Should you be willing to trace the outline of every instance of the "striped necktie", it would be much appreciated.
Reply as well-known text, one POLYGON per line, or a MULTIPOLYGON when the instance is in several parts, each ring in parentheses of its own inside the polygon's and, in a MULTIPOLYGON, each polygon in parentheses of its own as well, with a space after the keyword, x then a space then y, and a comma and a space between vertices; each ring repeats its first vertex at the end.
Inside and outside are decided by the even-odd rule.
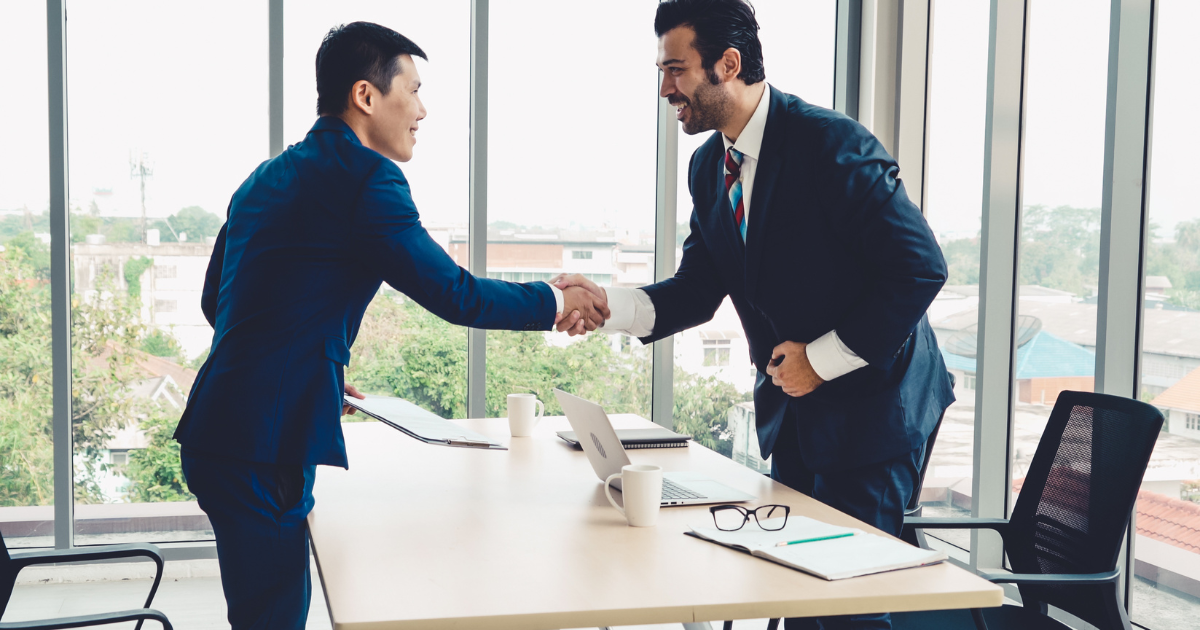
POLYGON ((744 206, 742 196, 741 172, 740 170, 743 154, 731 147, 726 152, 724 161, 725 187, 734 215, 734 221, 738 231, 744 243, 746 237, 746 224, 744 206))

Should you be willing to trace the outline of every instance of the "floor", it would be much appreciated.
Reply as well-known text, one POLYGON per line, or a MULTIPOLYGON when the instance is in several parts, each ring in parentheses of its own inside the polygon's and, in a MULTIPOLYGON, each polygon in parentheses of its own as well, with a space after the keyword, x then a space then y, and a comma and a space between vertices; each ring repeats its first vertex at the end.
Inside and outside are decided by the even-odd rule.
MULTIPOLYGON (((135 568, 110 564, 65 568, 55 566, 52 572, 22 573, 22 581, 17 586, 1 621, 12 622, 140 608, 152 582, 144 576, 144 571, 135 568)), ((217 630, 230 628, 225 619, 226 609, 214 560, 168 564, 168 571, 153 602, 153 607, 165 613, 175 628, 182 630, 217 630)), ((331 630, 331 625, 322 590, 314 565, 313 598, 307 625, 307 630, 331 630)), ((749 620, 734 623, 735 630, 765 630, 767 620, 749 620)), ((626 626, 620 630, 682 630, 680 625, 661 626, 626 626)), ((111 625, 105 628, 134 628, 134 623, 111 625)), ((158 630, 149 623, 146 630, 158 630)))

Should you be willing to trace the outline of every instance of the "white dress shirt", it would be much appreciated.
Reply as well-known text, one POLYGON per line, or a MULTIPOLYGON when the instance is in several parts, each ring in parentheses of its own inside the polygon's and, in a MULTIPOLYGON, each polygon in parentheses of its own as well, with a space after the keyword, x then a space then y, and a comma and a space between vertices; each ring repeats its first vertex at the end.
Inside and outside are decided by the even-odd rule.
MULTIPOLYGON (((648 336, 653 330, 655 319, 655 309, 652 301, 646 292, 640 289, 610 287, 606 289, 611 316, 600 329, 605 332, 630 334, 639 337, 648 336)), ((727 151, 731 146, 743 155, 740 172, 746 225, 751 221, 753 186, 769 109, 770 97, 769 85, 765 85, 757 107, 736 141, 721 135, 727 151)), ((806 354, 815 372, 825 381, 832 380, 868 364, 841 341, 835 330, 831 330, 806 346, 806 354)))

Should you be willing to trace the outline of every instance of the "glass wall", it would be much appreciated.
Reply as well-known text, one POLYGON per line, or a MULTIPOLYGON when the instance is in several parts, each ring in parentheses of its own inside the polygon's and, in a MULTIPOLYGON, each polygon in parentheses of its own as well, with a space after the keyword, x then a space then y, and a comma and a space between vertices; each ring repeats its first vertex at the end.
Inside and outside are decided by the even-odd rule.
MULTIPOLYGON (((927 313, 947 365, 956 380, 956 402, 946 410, 930 460, 922 495, 926 516, 967 516, 971 514, 975 424, 975 395, 980 265, 984 142, 989 21, 989 1, 939 2, 934 9, 930 40, 928 130, 925 215, 940 244, 948 266, 949 279, 927 313)), ((926 535, 939 537, 965 549, 969 547, 969 531, 931 530, 926 535)))
MULTIPOLYGON (((751 396, 757 372, 750 360, 748 344, 739 317, 727 298, 711 322, 674 335, 674 421, 678 429, 693 435, 703 444, 754 469, 769 473, 769 462, 761 459, 754 427, 755 417, 751 396)), ((759 24, 767 82, 770 86, 822 107, 832 107, 833 100, 836 23, 836 3, 816 0, 761 0, 754 3, 759 24)), ((688 136, 681 130, 679 134, 677 197, 677 233, 676 266, 682 255, 681 246, 689 235, 692 206, 688 184, 688 168, 693 152, 710 137, 710 132, 688 136)))
POLYGON ((1192 26, 1200 22, 1200 5, 1186 0, 1158 1, 1148 207, 1150 233, 1146 240, 1140 398, 1158 407, 1167 418, 1142 485, 1137 506, 1132 621, 1154 630, 1185 627, 1200 614, 1200 540, 1194 533, 1200 530, 1200 206, 1195 203, 1190 153, 1200 141, 1200 131, 1195 124, 1193 104, 1200 100, 1200 80, 1191 61, 1198 52, 1192 26))
MULTIPOLYGON (((413 59, 422 81, 420 96, 428 115, 419 124, 418 140, 412 161, 400 164, 426 230, 465 267, 467 258, 457 256, 457 242, 465 247, 468 221, 468 184, 470 53, 470 4, 466 2, 418 2, 414 0, 361 0, 337 3, 286 3, 284 14, 284 144, 300 142, 316 120, 315 56, 322 40, 332 27, 354 21, 370 21, 392 28, 413 40, 427 55, 429 60, 413 59)), ((403 397, 446 418, 466 418, 467 329, 450 325, 385 284, 369 306, 352 349, 353 359, 346 371, 346 382, 369 394, 403 397)), ((366 419, 362 414, 344 417, 347 422, 366 419)))
MULTIPOLYGON (((602 286, 635 287, 653 282, 657 135, 654 3, 643 0, 608 2, 602 12, 590 5, 542 0, 518 3, 493 3, 490 10, 487 276, 521 282, 548 280, 562 272, 583 274, 602 286), (588 28, 565 28, 561 25, 586 24, 588 28)), ((631 412, 650 418, 651 350, 626 336, 599 334, 569 339, 556 333, 489 332, 487 346, 487 411, 490 416, 504 416, 506 394, 533 391, 547 405, 546 414, 561 413, 550 389, 557 387, 603 403, 608 412, 631 412)), ((465 243, 457 238, 451 245, 466 265, 465 243)))
POLYGON ((1065 390, 1094 391, 1100 223, 1108 68, 1109 12, 1108 5, 1051 0, 1038 0, 1030 5, 1023 169, 1022 212, 1020 231, 1018 293, 1013 423, 1012 472, 1014 495, 1018 493, 1058 394, 1065 390))
POLYGON ((67 41, 71 254, 73 269, 73 391, 76 515, 76 545, 135 540, 169 541, 211 539, 210 526, 183 482, 173 433, 197 370, 206 357, 213 333, 199 306, 205 271, 232 192, 267 154, 267 82, 266 5, 228 1, 200 6, 120 1, 71 3, 67 41))
POLYGON ((0 154, 0 365, 0 531, 9 547, 53 546, 53 484, 49 226, 48 125, 45 3, 35 0, 0 3, 0 24, 4 25, 0 43, 0 85, 6 86, 6 97, 0 100, 0 117, 9 122, 4 147, 0 154))

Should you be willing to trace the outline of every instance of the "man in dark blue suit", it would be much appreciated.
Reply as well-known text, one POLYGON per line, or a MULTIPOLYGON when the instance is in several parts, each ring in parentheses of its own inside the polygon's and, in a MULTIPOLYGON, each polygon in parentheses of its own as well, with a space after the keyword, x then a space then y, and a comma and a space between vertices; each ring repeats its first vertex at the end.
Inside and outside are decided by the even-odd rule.
MULTIPOLYGON (((686 134, 717 130, 692 156, 688 180, 694 206, 679 268, 673 278, 639 289, 599 289, 578 275, 558 280, 558 287, 585 286, 606 298, 613 314, 603 328, 631 333, 647 344, 710 320, 728 296, 740 316, 758 374, 753 396, 762 457, 772 456, 772 478, 896 536, 900 534, 905 506, 913 492, 928 435, 954 395, 925 311, 946 280, 945 260, 920 210, 907 198, 895 161, 865 127, 839 113, 817 107, 767 85, 754 10, 741 0, 667 0, 658 6, 655 24, 663 79, 660 94, 673 104, 686 134)), ((786 628, 889 628, 888 615, 788 620, 786 628)))
POLYGON ((445 320, 464 326, 507 330, 596 329, 608 312, 602 301, 580 287, 561 290, 544 283, 517 284, 477 278, 458 266, 422 227, 404 174, 394 161, 406 162, 412 157, 418 123, 426 114, 417 92, 421 82, 411 56, 426 57, 417 45, 392 30, 362 21, 330 30, 316 57, 319 119, 304 140, 260 165, 232 196, 226 223, 216 240, 202 295, 202 310, 215 331, 209 357, 197 376, 175 436, 182 446, 182 464, 187 483, 212 522, 232 628, 303 628, 311 597, 306 517, 311 508, 315 465, 348 466, 340 425, 344 393, 363 397, 344 381, 344 370, 365 309, 384 281, 445 320))

